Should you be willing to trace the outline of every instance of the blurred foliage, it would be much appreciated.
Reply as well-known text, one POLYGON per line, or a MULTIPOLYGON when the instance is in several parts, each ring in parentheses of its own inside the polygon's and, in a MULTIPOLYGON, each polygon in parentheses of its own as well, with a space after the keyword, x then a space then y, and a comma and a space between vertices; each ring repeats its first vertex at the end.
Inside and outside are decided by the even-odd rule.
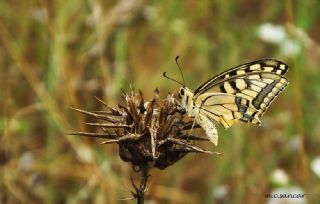
POLYGON ((129 90, 130 85, 143 91, 151 100, 154 88, 159 88, 163 97, 169 92, 177 92, 178 86, 161 76, 165 70, 174 78, 182 79, 174 61, 175 56, 179 55, 188 87, 194 90, 204 81, 227 68, 268 56, 289 63, 290 69, 287 76, 291 84, 274 102, 262 119, 263 127, 240 123, 228 130, 219 127, 220 143, 218 147, 206 147, 224 153, 224 157, 215 157, 199 154, 191 155, 164 171, 152 170, 152 181, 149 188, 149 199, 158 203, 266 203, 265 194, 273 191, 279 184, 272 175, 277 168, 288 175, 288 182, 280 185, 300 187, 306 194, 308 203, 320 203, 320 181, 310 167, 310 162, 320 154, 320 108, 320 67, 320 5, 318 0, 296 1, 292 0, 278 1, 256 1, 252 0, 232 1, 215 0, 157 1, 135 0, 89 0, 85 1, 73 0, 63 1, 31 0, 25 1, 7 0, 0 2, 0 129, 2 133, 0 149, 0 203, 134 203, 134 200, 119 200, 132 197, 130 178, 136 176, 129 165, 119 159, 116 146, 99 146, 99 140, 92 140, 65 135, 71 131, 96 131, 83 126, 88 119, 71 111, 69 106, 90 110, 102 110, 101 105, 93 96, 101 98, 111 105, 121 104, 121 89, 129 90), (287 38, 299 48, 295 53, 288 55, 281 49, 279 44, 273 44, 259 38, 257 29, 267 23, 283 26, 288 34, 287 38))

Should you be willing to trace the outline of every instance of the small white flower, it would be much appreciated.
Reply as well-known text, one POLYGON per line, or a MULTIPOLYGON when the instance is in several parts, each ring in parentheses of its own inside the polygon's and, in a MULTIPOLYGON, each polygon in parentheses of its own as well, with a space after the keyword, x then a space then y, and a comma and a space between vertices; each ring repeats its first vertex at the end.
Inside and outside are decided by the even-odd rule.
POLYGON ((89 163, 93 161, 93 157, 92 152, 89 147, 88 147, 84 145, 81 146, 77 148, 76 149, 78 154, 77 155, 78 157, 81 161, 89 163))
POLYGON ((287 57, 295 57, 301 50, 301 44, 298 42, 306 38, 305 37, 305 36, 301 29, 300 29, 296 27, 292 27, 293 32, 296 34, 296 40, 290 39, 287 31, 285 27, 280 25, 276 25, 268 23, 265 23, 260 26, 257 31, 257 37, 266 42, 278 45, 282 54, 287 57))
POLYGON ((273 171, 271 175, 271 179, 272 183, 283 186, 288 184, 289 180, 289 178, 286 172, 282 169, 277 169, 273 171))
POLYGON ((311 168, 312 170, 316 175, 317 176, 320 178, 320 156, 316 157, 316 158, 312 160, 311 164, 311 168))
POLYGON ((215 198, 219 200, 224 199, 227 195, 229 192, 229 186, 225 184, 223 185, 221 185, 216 188, 213 193, 215 198))
POLYGON ((285 29, 283 26, 275 25, 268 23, 261 25, 258 29, 258 37, 262 40, 270 43, 279 44, 285 40, 286 38, 287 40, 287 34, 285 29))
POLYGON ((293 57, 297 55, 301 51, 301 47, 298 41, 296 40, 290 40, 289 39, 285 40, 282 44, 281 42, 280 49, 280 50, 283 54, 284 55, 288 57, 293 57))

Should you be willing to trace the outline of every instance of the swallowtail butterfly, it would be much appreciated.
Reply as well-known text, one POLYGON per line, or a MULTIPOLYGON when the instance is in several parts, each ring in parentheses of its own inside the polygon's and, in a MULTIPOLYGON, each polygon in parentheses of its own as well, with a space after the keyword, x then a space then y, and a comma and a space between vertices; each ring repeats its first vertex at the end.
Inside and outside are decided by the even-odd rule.
MULTIPOLYGON (((228 128, 233 125, 236 121, 240 121, 261 125, 260 118, 265 112, 271 103, 276 97, 288 84, 288 80, 283 76, 288 70, 288 65, 280 61, 273 59, 262 59, 243 64, 227 70, 220 74, 208 80, 193 92, 185 86, 184 78, 182 83, 166 76, 166 72, 162 75, 182 85, 179 91, 179 96, 182 105, 189 117, 194 118, 194 121, 204 129, 211 142, 218 145, 218 134, 214 122, 220 123, 224 128, 228 128)), ((177 56, 176 61, 182 74, 181 69, 177 61, 177 56)))

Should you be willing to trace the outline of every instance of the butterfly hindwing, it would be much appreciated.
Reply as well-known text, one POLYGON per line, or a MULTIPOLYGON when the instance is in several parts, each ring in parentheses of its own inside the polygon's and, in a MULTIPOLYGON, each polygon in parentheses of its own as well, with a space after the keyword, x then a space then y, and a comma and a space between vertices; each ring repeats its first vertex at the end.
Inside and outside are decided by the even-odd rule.
POLYGON ((251 104, 249 100, 245 99, 245 98, 230 94, 220 93, 206 93, 199 96, 195 102, 196 106, 200 107, 199 115, 206 115, 208 118, 216 121, 223 125, 225 128, 229 128, 232 124, 238 120, 259 124, 260 124, 260 120, 255 116, 258 112, 251 104))

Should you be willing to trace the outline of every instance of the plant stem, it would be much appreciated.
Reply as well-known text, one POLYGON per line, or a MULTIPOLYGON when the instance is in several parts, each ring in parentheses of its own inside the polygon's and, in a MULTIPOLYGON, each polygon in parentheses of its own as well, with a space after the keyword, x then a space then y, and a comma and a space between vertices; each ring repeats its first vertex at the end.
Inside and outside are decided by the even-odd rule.
POLYGON ((141 179, 139 188, 135 188, 136 190, 136 192, 137 204, 143 204, 144 202, 144 194, 146 190, 147 181, 149 176, 148 174, 149 170, 149 168, 145 166, 141 167, 141 179))

